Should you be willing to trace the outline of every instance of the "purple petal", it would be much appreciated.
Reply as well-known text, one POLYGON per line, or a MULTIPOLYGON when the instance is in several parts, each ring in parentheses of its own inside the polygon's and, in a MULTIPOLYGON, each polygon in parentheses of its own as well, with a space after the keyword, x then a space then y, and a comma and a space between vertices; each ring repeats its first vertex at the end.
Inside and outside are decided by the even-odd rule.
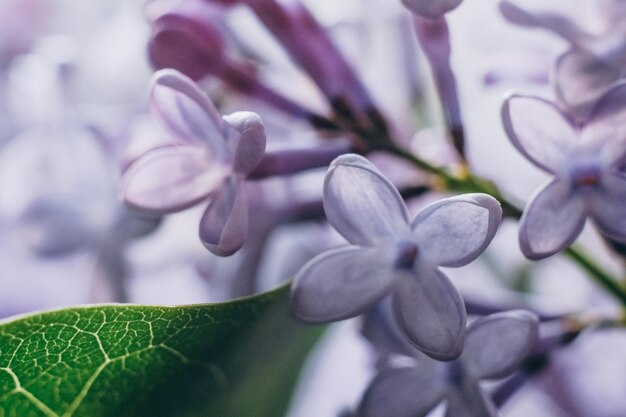
POLYGON ((559 98, 568 108, 569 113, 574 114, 578 120, 586 120, 595 101, 609 88, 610 84, 619 79, 620 75, 619 69, 595 58, 592 54, 582 49, 575 48, 567 51, 556 59, 554 69, 554 78, 556 93, 559 98))
POLYGON ((452 10, 461 4, 462 0, 402 0, 403 4, 412 12, 420 16, 431 19, 437 19, 442 18, 444 14, 452 10))
POLYGON ((497 200, 485 194, 467 194, 445 199, 429 205, 419 212, 411 223, 411 227, 419 243, 419 256, 435 265, 454 267, 465 265, 473 260, 485 250, 495 235, 502 216, 502 210, 497 200))
POLYGON ((147 153, 132 164, 123 175, 121 189, 125 203, 133 207, 154 214, 161 214, 179 211, 189 207, 206 198, 221 186, 225 178, 230 172, 229 168, 218 161, 212 160, 210 155, 205 148, 194 146, 171 146, 156 149, 147 153))
POLYGON ((351 243, 364 246, 371 246, 384 239, 406 234, 409 229, 407 208, 398 191, 388 179, 373 165, 366 158, 352 154, 346 154, 336 158, 332 163, 326 175, 324 186, 324 207, 327 218, 334 228, 351 243))
POLYGON ((535 165, 544 170, 553 173, 564 163, 566 151, 578 142, 578 135, 571 121, 553 103, 540 98, 527 96, 513 95, 504 102, 502 110, 502 117, 505 130, 509 138, 515 147, 535 165))
POLYGON ((176 70, 167 69, 156 72, 152 82, 151 95, 151 110, 171 133, 181 140, 195 144, 201 143, 208 147, 216 154, 222 156, 226 150, 223 121, 213 104, 202 90, 189 78, 176 70))
POLYGON ((213 253, 220 256, 229 256, 233 254, 243 246, 248 230, 248 205, 244 179, 236 176, 230 176, 226 181, 214 200, 210 203, 201 220, 199 234, 204 245, 213 253))
POLYGON ((299 318, 308 322, 324 323, 352 317, 364 312, 388 293, 396 277, 387 260, 380 256, 376 249, 349 246, 326 252, 312 259, 299 272, 292 283, 291 296, 291 304, 293 313, 299 318))
POLYGON ((370 384, 362 399, 357 415, 361 417, 425 417, 442 399, 445 392, 445 383, 436 372, 436 364, 432 361, 424 360, 417 364, 422 366, 387 370, 378 374, 370 384))
POLYGON ((626 126, 626 82, 620 82, 607 91, 597 102, 593 108, 588 122, 583 129, 581 138, 583 143, 592 145, 597 144, 601 146, 602 158, 606 166, 614 165, 623 161, 626 155, 626 131, 623 126, 626 126))
POLYGON ((477 381, 466 377, 461 383, 453 389, 449 389, 446 401, 447 407, 445 417, 498 417, 498 413, 492 401, 488 398, 480 387, 477 381))
POLYGON ((524 212, 520 221, 519 232, 520 247, 526 257, 533 260, 543 259, 563 250, 573 243, 582 230, 586 217, 585 205, 580 195, 573 193, 571 187, 563 181, 554 180, 538 190, 524 212))
POLYGON ((234 155, 233 162, 233 168, 234 172, 245 174, 253 170, 260 162, 264 155, 266 144, 266 138, 264 126, 262 120, 256 113, 248 112, 237 112, 230 115, 223 117, 228 126, 232 127, 234 131, 227 139, 234 155))
POLYGON ((400 326, 408 338, 416 347, 429 356, 438 360, 450 360, 460 356, 463 347, 466 319, 466 314, 463 300, 459 293, 446 276, 440 271, 431 269, 427 266, 419 269, 417 278, 414 274, 406 273, 398 283, 394 295, 394 309, 400 326))
POLYGON ((512 373, 526 357, 535 344, 538 336, 538 317, 531 312, 520 310, 515 310, 485 316, 470 325, 467 330, 467 336, 465 342, 465 348, 461 358, 464 363, 477 379, 489 379, 502 378, 512 373))
POLYGON ((589 197, 589 202, 591 215, 596 225, 602 234, 614 240, 622 242, 626 242, 626 179, 622 174, 613 173, 607 174, 603 181, 603 187, 589 197))

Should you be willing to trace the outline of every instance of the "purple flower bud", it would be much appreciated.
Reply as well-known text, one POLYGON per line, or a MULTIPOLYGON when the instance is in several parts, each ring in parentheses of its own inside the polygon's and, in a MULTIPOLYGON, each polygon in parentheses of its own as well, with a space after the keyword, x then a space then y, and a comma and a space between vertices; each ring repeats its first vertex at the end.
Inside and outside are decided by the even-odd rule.
POLYGON ((429 19, 436 20, 442 18, 444 14, 456 8, 461 4, 462 0, 402 0, 402 2, 410 11, 419 16, 429 19))

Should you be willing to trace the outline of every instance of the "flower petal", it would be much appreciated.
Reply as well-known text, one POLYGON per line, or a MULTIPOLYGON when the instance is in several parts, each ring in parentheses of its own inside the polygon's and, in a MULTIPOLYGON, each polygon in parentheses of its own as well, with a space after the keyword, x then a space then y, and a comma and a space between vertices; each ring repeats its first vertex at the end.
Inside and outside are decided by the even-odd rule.
POLYGON ((467 330, 467 336, 465 342, 465 348, 461 358, 464 363, 477 379, 483 379, 502 378, 512 373, 526 357, 537 341, 539 321, 537 316, 529 311, 519 310, 513 310, 483 317, 470 325, 467 330))
POLYGON ((219 161, 213 160, 205 148, 194 146, 171 146, 160 148, 150 151, 133 163, 123 175, 122 180, 121 190, 125 203, 134 208, 153 214, 163 214, 179 211, 194 205, 206 198, 221 186, 225 178, 230 172, 229 167, 224 165, 219 161))
POLYGON ((411 367, 387 370, 380 373, 371 382, 362 399, 357 415, 363 417, 424 417, 441 401, 445 392, 445 385, 441 378, 434 372, 435 368, 433 361, 425 360, 417 364, 426 366, 411 367))
POLYGON ((230 146, 234 154, 233 165, 234 172, 245 174, 253 170, 260 162, 264 155, 266 144, 266 137, 263 123, 258 114, 251 112, 237 112, 224 117, 226 124, 234 129, 227 136, 228 145, 230 146))
POLYGON ((214 200, 210 203, 201 220, 199 234, 204 245, 213 253, 220 256, 229 256, 233 254, 243 246, 248 230, 248 205, 244 179, 240 177, 229 176, 214 200))
POLYGON ((557 97, 569 108, 568 112, 576 115, 578 120, 586 120, 596 100, 609 88, 610 84, 619 79, 620 75, 619 69, 595 58, 591 53, 582 49, 574 48, 559 56, 555 62, 554 71, 554 80, 557 97))
POLYGON ((498 417, 498 413, 492 401, 488 398, 479 385, 478 381, 468 378, 464 378, 463 382, 453 389, 449 390, 446 400, 447 407, 445 417, 498 417))
POLYGON ((326 176, 324 186, 324 207, 327 218, 334 228, 351 243, 364 246, 372 246, 382 240, 406 233, 409 229, 407 208, 398 191, 388 179, 373 165, 366 158, 352 154, 346 154, 335 159, 331 164, 326 176))
POLYGON ((222 156, 226 150, 223 121, 213 104, 202 90, 189 78, 176 70, 167 69, 156 72, 152 82, 151 95, 151 110, 171 133, 181 140, 194 144, 201 143, 208 147, 217 155, 222 156))
POLYGON ((427 267, 420 267, 416 276, 412 273, 406 273, 398 283, 394 295, 394 308, 399 325, 409 339, 416 347, 429 356, 438 360, 450 360, 460 356, 463 347, 466 319, 466 314, 463 299, 457 290, 441 271, 427 267))
POLYGON ((614 240, 622 242, 626 242, 626 179, 623 174, 611 173, 606 176, 603 180, 603 187, 596 192, 588 199, 591 215, 596 225, 602 234, 614 240))
POLYGON ((602 96, 598 100, 591 112, 588 123, 584 127, 581 138, 584 144, 597 144, 601 147, 602 159, 607 167, 623 161, 626 156, 626 80, 615 85, 602 96))
POLYGON ((487 194, 466 194, 455 197, 444 199, 431 204, 420 211, 411 223, 411 227, 418 241, 419 256, 425 261, 430 262, 434 265, 454 267, 465 265, 473 260, 485 250, 495 235, 502 216, 502 210, 497 200, 487 194))
POLYGON ((420 16, 431 19, 438 19, 448 12, 459 6, 462 0, 402 0, 403 4, 412 12, 420 16))
POLYGON ((395 282, 396 275, 386 260, 374 249, 350 246, 325 252, 309 261, 299 272, 292 283, 291 296, 291 304, 293 313, 299 318, 308 322, 321 323, 340 320, 358 315, 364 312, 388 293, 391 285, 395 282))
POLYGON ((586 211, 583 199, 578 193, 574 193, 569 185, 564 181, 554 180, 538 190, 524 211, 519 225, 519 239, 521 250, 527 258, 534 260, 543 259, 563 250, 573 243, 583 229, 586 217, 586 211))
POLYGON ((518 151, 538 167, 553 174, 564 161, 566 151, 578 142, 578 135, 572 121, 552 103, 546 100, 536 97, 513 95, 505 100, 502 110, 502 118, 505 130, 509 138, 518 151))

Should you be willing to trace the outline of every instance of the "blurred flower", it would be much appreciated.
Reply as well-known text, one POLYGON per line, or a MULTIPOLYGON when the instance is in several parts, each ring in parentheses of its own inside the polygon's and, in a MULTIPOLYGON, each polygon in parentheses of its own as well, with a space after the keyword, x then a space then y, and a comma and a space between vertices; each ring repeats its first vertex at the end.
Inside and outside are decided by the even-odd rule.
MULTIPOLYGON (((385 369, 376 376, 363 396, 358 415, 362 417, 424 417, 441 401, 445 401, 447 405, 446 417, 494 417, 498 415, 496 408, 487 395, 482 391, 479 382, 484 379, 498 379, 511 375, 529 353, 537 340, 538 328, 538 318, 533 314, 522 309, 489 315, 477 320, 468 327, 464 351, 458 359, 448 362, 438 362, 413 351, 414 364, 405 367, 385 369)), ((401 353, 406 354, 406 349, 401 349, 401 353)))
POLYGON ((243 245, 248 227, 248 211, 245 187, 245 178, 260 162, 264 152, 266 140, 263 125, 258 115, 248 112, 238 112, 222 118, 208 98, 191 79, 174 70, 160 70, 154 77, 151 94, 151 108, 153 113, 178 143, 168 146, 163 146, 149 151, 132 163, 123 176, 122 189, 125 202, 132 207, 151 214, 164 214, 180 211, 208 199, 210 203, 200 222, 200 237, 204 245, 213 253, 223 256, 231 255, 243 245))
POLYGON ((442 17, 446 13, 461 5, 462 0, 402 0, 402 3, 410 10, 414 13, 425 18, 436 20, 442 17))
POLYGON ((623 207, 626 196, 626 177, 618 170, 626 157, 626 136, 621 130, 626 122, 626 83, 621 83, 612 88, 598 100, 586 121, 580 127, 552 102, 536 97, 514 95, 505 101, 502 111, 504 127, 513 145, 534 165, 554 176, 552 180, 537 191, 525 210, 520 223, 519 241, 523 252, 529 259, 541 259, 552 255, 568 247, 580 233, 587 217, 591 217, 602 234, 617 241, 626 242, 626 212, 623 207))
POLYGON ((432 357, 449 360, 460 355, 463 345, 466 316, 462 297, 438 267, 459 267, 471 262, 485 249, 495 234, 502 212, 498 202, 488 195, 470 194, 441 200, 426 207, 410 222, 407 208, 398 191, 383 174, 366 159, 360 156, 349 154, 337 158, 330 166, 324 183, 324 208, 329 222, 352 245, 324 253, 310 261, 297 275, 292 286, 292 310, 297 317, 310 322, 326 322, 340 320, 363 313, 387 295, 392 293, 397 319, 410 340, 420 349, 432 357))

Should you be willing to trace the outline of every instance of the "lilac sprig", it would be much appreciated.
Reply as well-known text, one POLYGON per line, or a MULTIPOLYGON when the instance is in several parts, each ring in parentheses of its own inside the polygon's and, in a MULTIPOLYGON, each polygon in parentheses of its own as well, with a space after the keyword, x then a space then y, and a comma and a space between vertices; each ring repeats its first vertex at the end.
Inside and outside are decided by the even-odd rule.
POLYGON ((462 297, 438 267, 457 267, 465 265, 480 255, 495 235, 502 213, 500 206, 494 198, 483 194, 469 194, 441 200, 426 207, 410 220, 406 206, 397 190, 383 174, 366 159, 360 156, 349 154, 337 158, 330 166, 324 184, 324 207, 328 221, 349 242, 349 246, 326 252, 307 263, 294 279, 291 296, 292 310, 297 317, 308 322, 326 322, 344 319, 363 313, 387 295, 392 296, 397 320, 411 342, 431 357, 448 360, 456 357, 462 352, 466 315, 462 297))

